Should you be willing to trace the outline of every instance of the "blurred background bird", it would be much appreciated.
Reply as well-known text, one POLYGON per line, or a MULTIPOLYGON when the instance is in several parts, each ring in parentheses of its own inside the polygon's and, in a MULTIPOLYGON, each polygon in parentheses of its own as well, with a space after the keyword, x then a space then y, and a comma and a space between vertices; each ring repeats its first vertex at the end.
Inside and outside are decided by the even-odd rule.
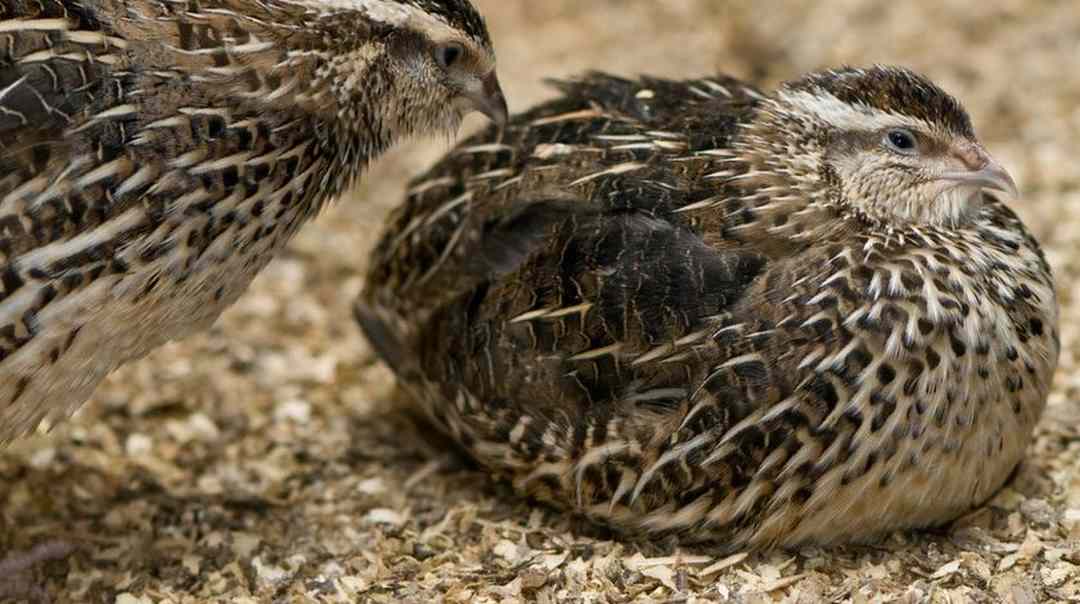
POLYGON ((112 370, 170 341, 205 329, 246 290, 251 280, 324 205, 349 188, 369 164, 398 141, 411 136, 454 133, 464 115, 476 110, 501 123, 507 110, 495 72, 495 55, 483 20, 468 0, 357 0, 352 2, 215 0, 182 2, 46 0, 0 4, 0 137, 4 138, 0 166, 0 444, 26 433, 46 418, 55 422, 71 414, 112 370))
POLYGON ((1017 468, 1045 405, 1060 349, 1054 280, 1041 248, 1014 213, 994 196, 1019 197, 1012 176, 980 145, 964 107, 932 82, 904 68, 875 67, 816 71, 769 94, 729 77, 677 81, 592 75, 560 86, 562 97, 515 118, 506 131, 468 140, 413 187, 407 202, 392 214, 355 312, 373 346, 436 423, 471 454, 521 491, 629 532, 719 541, 730 549, 870 540, 892 530, 942 525, 987 500, 1017 468))

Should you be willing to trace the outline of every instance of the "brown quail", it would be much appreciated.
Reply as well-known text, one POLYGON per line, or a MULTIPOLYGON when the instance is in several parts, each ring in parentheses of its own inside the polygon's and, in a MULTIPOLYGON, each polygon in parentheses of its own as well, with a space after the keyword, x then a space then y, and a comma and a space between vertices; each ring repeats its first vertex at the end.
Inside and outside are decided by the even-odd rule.
POLYGON ((632 534, 667 535, 752 548, 869 540, 891 530, 943 524, 991 497, 1020 462, 1045 402, 1060 348, 1052 273, 1036 241, 998 196, 1017 197, 1014 181, 980 144, 961 104, 922 76, 896 67, 813 72, 768 93, 726 76, 688 81, 630 80, 599 74, 560 84, 561 96, 514 119, 501 137, 490 131, 463 144, 414 186, 380 242, 355 314, 376 349, 437 424, 487 467, 525 493, 632 534))
POLYGON ((504 122, 507 110, 494 70, 495 58, 484 22, 467 0, 0 0, 0 265, 0 445, 32 429, 44 419, 62 420, 89 397, 106 374, 166 342, 207 328, 302 225, 355 181, 368 164, 405 136, 453 132, 465 113, 475 109, 504 122))
MULTIPOLYGON (((370 163, 403 137, 454 132, 464 114, 475 109, 502 123, 507 108, 495 74, 495 57, 485 23, 467 0, 0 0, 0 299, 0 446, 50 419, 54 423, 70 415, 111 371, 167 342, 207 328, 304 224, 353 183, 370 163)), ((41 558, 66 553, 68 544, 53 543, 0 562, 0 598, 27 592, 13 575, 41 558)))

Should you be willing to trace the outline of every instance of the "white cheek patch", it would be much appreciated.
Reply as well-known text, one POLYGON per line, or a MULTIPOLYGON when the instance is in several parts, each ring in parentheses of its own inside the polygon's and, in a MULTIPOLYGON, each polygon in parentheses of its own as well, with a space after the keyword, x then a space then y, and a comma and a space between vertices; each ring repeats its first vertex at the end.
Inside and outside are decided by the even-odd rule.
POLYGON ((933 131, 932 126, 923 120, 899 114, 888 112, 862 104, 854 104, 845 102, 833 95, 822 91, 813 92, 803 91, 782 91, 777 95, 782 102, 788 104, 838 129, 850 131, 875 131, 884 129, 901 127, 923 131, 933 131))
POLYGON ((958 226, 968 221, 981 209, 981 189, 977 187, 965 187, 942 181, 934 181, 913 187, 912 183, 904 181, 899 173, 876 170, 864 154, 839 155, 830 162, 839 175, 844 187, 843 192, 848 203, 862 211, 866 215, 888 222, 899 221, 906 223, 958 226), (904 193, 894 196, 889 192, 902 191, 904 193))

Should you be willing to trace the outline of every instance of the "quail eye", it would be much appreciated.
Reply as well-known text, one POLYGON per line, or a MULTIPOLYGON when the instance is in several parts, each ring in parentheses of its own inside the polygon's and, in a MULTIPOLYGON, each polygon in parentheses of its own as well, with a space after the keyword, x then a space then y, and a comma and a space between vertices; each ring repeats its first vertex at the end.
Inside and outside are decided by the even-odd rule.
POLYGON ((915 136, 911 131, 904 129, 892 129, 887 132, 885 138, 886 145, 895 151, 905 154, 914 154, 917 150, 917 141, 915 136))
POLYGON ((454 42, 439 45, 436 49, 435 54, 436 61, 442 69, 449 69, 459 62, 464 55, 465 49, 461 44, 454 42))

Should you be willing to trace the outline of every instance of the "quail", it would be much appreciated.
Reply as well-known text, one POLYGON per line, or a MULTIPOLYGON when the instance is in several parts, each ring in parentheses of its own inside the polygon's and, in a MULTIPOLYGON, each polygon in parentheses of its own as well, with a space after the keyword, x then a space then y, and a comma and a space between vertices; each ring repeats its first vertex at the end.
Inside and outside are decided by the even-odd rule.
POLYGON ((368 164, 399 140, 412 136, 455 132, 464 114, 477 110, 502 123, 508 113, 495 71, 495 57, 485 23, 468 0, 0 0, 0 355, 0 445, 24 434, 47 420, 59 422, 84 402, 107 373, 169 341, 205 329, 244 292, 252 279, 309 219, 351 186, 368 164))
POLYGON ((1005 202, 1018 196, 1015 182, 979 143, 963 105, 926 78, 902 67, 820 69, 767 92, 727 76, 681 81, 593 74, 557 83, 560 96, 515 118, 501 135, 491 130, 465 142, 413 185, 404 204, 392 213, 354 312, 373 347, 435 424, 482 464, 522 493, 634 536, 713 542, 749 549, 870 541, 894 530, 940 526, 989 498, 1017 466, 1043 409, 1059 354, 1058 313, 1051 270, 1037 242, 1005 202))

